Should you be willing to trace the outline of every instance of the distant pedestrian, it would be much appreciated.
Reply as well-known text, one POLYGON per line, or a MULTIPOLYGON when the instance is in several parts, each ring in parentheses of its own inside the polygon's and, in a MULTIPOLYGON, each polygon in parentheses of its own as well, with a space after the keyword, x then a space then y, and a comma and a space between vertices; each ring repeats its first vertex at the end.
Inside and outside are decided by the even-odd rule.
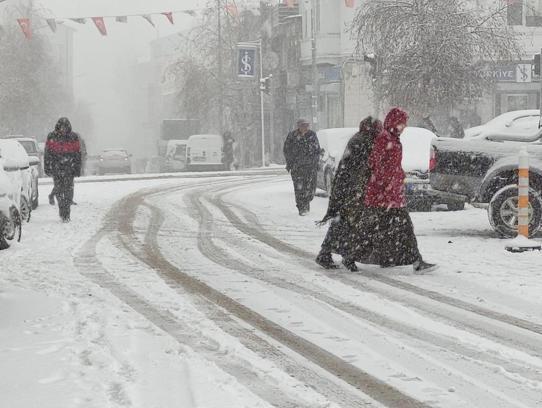
POLYGON ((287 137, 283 149, 286 162, 286 168, 291 174, 294 187, 295 197, 299 215, 304 216, 310 212, 310 204, 314 197, 316 189, 317 175, 321 149, 316 133, 310 129, 310 124, 307 120, 301 119, 297 121, 297 129, 290 132, 287 137))
POLYGON ((389 267, 405 265, 413 265, 414 273, 422 273, 435 269, 435 265, 424 262, 420 253, 412 222, 406 206, 405 185, 405 174, 402 168, 402 147, 400 139, 400 135, 407 126, 408 116, 406 112, 399 108, 394 108, 388 114, 384 123, 384 130, 376 137, 373 149, 369 159, 369 165, 371 172, 371 176, 368 182, 364 203, 367 208, 364 214, 365 228, 372 233, 371 241, 374 249, 373 256, 382 267, 389 267))
POLYGON ((53 191, 57 198, 60 218, 64 222, 70 222, 71 206, 73 201, 74 187, 74 177, 80 177, 81 173, 82 159, 80 137, 72 131, 72 126, 67 118, 61 118, 57 123, 53 132, 49 134, 47 140, 45 148, 45 157, 44 161, 46 174, 54 179, 54 187, 53 191))
POLYGON ((439 133, 430 116, 431 115, 427 115, 423 117, 419 127, 424 128, 431 131, 432 132, 439 137, 439 133))
POLYGON ((235 161, 234 155, 235 145, 235 140, 232 136, 231 132, 227 131, 228 132, 224 132, 223 137, 222 160, 222 162, 226 171, 230 171, 233 169, 233 165, 235 161))
POLYGON ((363 237, 365 231, 360 222, 364 211, 364 203, 365 189, 370 176, 369 159, 376 136, 380 134, 383 128, 381 121, 369 116, 360 123, 359 131, 349 140, 333 181, 327 212, 321 223, 331 222, 329 228, 316 260, 319 265, 326 269, 334 269, 338 266, 333 263, 332 252, 343 256, 343 265, 351 271, 357 271, 355 260, 370 257, 372 250, 363 237), (360 256, 360 250, 366 252, 360 256))
POLYGON ((459 139, 463 139, 465 136, 464 130, 462 125, 457 117, 452 116, 449 120, 449 137, 452 138, 459 139))

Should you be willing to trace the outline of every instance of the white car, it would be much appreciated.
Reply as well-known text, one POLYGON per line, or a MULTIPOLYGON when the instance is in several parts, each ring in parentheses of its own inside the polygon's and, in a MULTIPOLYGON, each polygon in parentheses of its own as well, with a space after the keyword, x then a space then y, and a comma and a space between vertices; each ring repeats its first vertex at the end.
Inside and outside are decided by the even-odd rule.
POLYGON ((522 110, 508 112, 498 116, 483 125, 470 128, 465 131, 465 139, 477 140, 498 141, 504 139, 512 141, 516 139, 520 141, 537 133, 540 122, 540 110, 522 110))
POLYGON ((0 139, 0 164, 10 180, 14 188, 13 195, 13 199, 19 212, 24 220, 29 221, 32 209, 31 202, 33 194, 33 175, 30 163, 30 159, 23 146, 18 141, 10 139, 0 139))
POLYGON ((1 165, 0 167, 0 250, 7 249, 9 246, 9 241, 13 241, 15 239, 20 240, 21 236, 21 217, 14 200, 18 189, 13 184, 1 165))
MULTIPOLYGON (((464 202, 459 202, 451 197, 445 196, 431 189, 429 181, 429 174, 432 158, 432 143, 438 136, 426 129, 415 127, 407 127, 401 136, 401 140, 403 147, 403 168, 407 174, 406 190, 409 207, 413 209, 430 210, 433 204, 447 204, 449 210, 460 210, 464 208, 464 202)), ((329 194, 331 190, 331 185, 338 165, 342 157, 349 140, 359 129, 353 128, 340 128, 336 129, 326 129, 318 132, 318 137, 322 151, 321 162, 319 167, 317 185, 329 194)))

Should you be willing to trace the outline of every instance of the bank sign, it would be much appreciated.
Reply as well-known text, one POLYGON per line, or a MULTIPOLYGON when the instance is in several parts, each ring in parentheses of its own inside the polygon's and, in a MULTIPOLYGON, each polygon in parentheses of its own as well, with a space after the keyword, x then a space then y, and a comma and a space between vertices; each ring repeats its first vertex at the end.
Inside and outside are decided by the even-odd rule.
POLYGON ((488 67, 483 71, 484 76, 491 78, 498 82, 506 82, 525 83, 532 82, 532 64, 506 64, 504 65, 499 65, 492 67, 488 67))

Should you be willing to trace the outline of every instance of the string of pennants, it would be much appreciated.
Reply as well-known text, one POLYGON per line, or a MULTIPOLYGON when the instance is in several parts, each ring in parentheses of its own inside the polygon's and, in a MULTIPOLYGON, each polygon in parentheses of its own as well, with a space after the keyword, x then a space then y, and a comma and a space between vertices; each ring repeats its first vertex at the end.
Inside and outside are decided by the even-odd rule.
MULTIPOLYGON (((106 23, 106 19, 114 19, 118 23, 128 23, 128 17, 137 17, 142 18, 148 22, 151 26, 155 27, 155 22, 153 19, 154 16, 160 16, 167 19, 171 25, 175 25, 174 15, 178 13, 183 13, 193 17, 196 16, 196 10, 178 10, 176 11, 172 11, 155 13, 139 14, 116 16, 64 18, 60 19, 52 18, 46 18, 44 19, 52 32, 57 32, 57 25, 66 21, 71 21, 80 24, 85 24, 90 20, 92 21, 102 36, 107 36, 108 34, 106 23)), ((17 21, 26 39, 31 39, 33 35, 32 22, 31 18, 19 18, 17 21)), ((235 3, 227 3, 224 7, 226 12, 232 17, 237 18, 239 17, 239 13, 235 3)), ((0 0, 1 2, 5 0, 0 0)))
MULTIPOLYGON (((180 10, 176 11, 172 11, 156 13, 139 14, 118 16, 105 16, 66 18, 63 19, 49 18, 44 19, 52 32, 56 32, 58 23, 67 20, 75 22, 79 24, 86 24, 88 20, 92 21, 102 36, 107 36, 108 33, 105 18, 114 18, 117 23, 127 23, 129 17, 139 17, 145 19, 151 26, 156 27, 152 16, 160 16, 165 17, 173 26, 175 23, 174 18, 174 14, 179 13, 183 13, 192 16, 196 16, 196 10, 180 10)), ((32 20, 29 18, 19 18, 17 21, 26 39, 30 40, 33 34, 32 25, 32 20)), ((233 18, 239 18, 239 11, 235 2, 227 2, 224 7, 226 12, 233 18)), ((283 4, 290 8, 294 8, 298 1, 296 0, 283 0, 283 4)), ((355 8, 355 0, 344 0, 346 8, 355 8)), ((0 0, 1 3, 6 0, 0 0)))

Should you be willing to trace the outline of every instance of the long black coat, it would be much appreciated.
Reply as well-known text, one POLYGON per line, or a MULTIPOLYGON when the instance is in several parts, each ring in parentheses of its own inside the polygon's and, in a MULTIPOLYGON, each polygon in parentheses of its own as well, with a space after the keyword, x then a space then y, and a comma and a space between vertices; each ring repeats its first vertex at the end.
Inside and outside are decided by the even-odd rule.
POLYGON ((326 222, 337 217, 350 217, 354 216, 363 209, 363 202, 366 185, 371 175, 368 162, 373 147, 375 136, 373 132, 357 132, 348 143, 343 156, 338 166, 333 182, 327 212, 322 222, 326 222))
POLYGON ((79 136, 71 130, 71 125, 67 119, 61 119, 53 132, 49 134, 46 143, 45 150, 44 165, 45 173, 49 176, 53 177, 57 176, 80 177, 82 165, 82 159, 81 144, 79 136), (61 125, 66 126, 66 131, 62 132, 60 129, 61 125))

